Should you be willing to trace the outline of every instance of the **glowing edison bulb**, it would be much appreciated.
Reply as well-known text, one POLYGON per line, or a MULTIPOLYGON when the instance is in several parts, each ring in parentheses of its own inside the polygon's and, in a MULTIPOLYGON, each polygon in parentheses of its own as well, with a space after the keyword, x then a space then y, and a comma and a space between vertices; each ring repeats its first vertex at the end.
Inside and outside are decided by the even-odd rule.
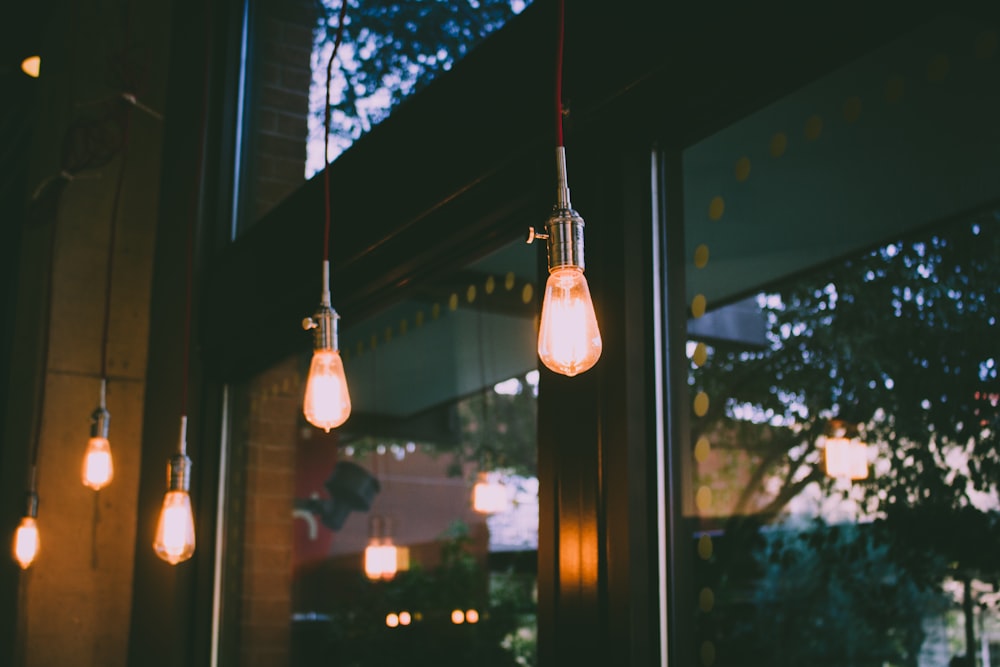
POLYGON ((26 569, 31 566, 39 550, 39 534, 36 519, 30 516, 24 516, 16 531, 13 546, 13 554, 22 569, 26 569))
POLYGON ((193 554, 195 549, 195 535, 193 514, 189 495, 186 491, 175 490, 166 492, 157 527, 156 534, 153 546, 157 556, 171 564, 175 565, 190 558, 193 554))
POLYGON ((40 74, 41 57, 37 55, 33 55, 26 58, 22 61, 21 66, 22 71, 31 78, 39 78, 40 74))
POLYGON ((83 461, 82 472, 82 481, 84 485, 97 491, 108 485, 112 481, 114 473, 113 461, 108 440, 102 437, 90 437, 83 461))
POLYGON ((304 416, 311 424, 328 432, 344 423, 351 414, 351 403, 342 360, 338 350, 316 349, 313 355, 308 378, 303 407, 304 416))
POLYGON ((602 342, 587 281, 581 268, 574 266, 564 266, 552 270, 547 280, 543 302, 538 342, 538 354, 544 365, 555 372, 571 377, 590 369, 599 359, 602 349, 602 342))
POLYGON ((508 507, 507 489, 501 482, 491 478, 487 473, 480 473, 478 480, 473 489, 473 508, 477 513, 492 514, 505 511, 508 507))
POLYGON ((393 578, 397 571, 397 549, 387 537, 381 541, 374 537, 365 550, 364 564, 366 576, 370 579, 383 579, 388 580, 393 578))
POLYGON ((865 443, 842 436, 827 438, 825 449, 825 460, 827 476, 852 480, 859 480, 868 478, 867 447, 865 443))

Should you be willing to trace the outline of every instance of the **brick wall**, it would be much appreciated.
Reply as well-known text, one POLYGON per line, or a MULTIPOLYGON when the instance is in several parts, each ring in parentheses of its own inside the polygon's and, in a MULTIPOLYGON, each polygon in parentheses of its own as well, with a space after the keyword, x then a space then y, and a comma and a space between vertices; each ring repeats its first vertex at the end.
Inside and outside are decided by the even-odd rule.
POLYGON ((240 634, 240 667, 279 666, 289 664, 292 603, 291 592, 294 480, 294 471, 301 389, 294 357, 255 378, 251 385, 246 447, 246 476, 240 634))
POLYGON ((268 0, 260 5, 254 28, 255 37, 252 68, 251 98, 247 117, 251 123, 247 172, 244 219, 250 225, 264 215, 304 182, 310 81, 312 77, 310 64, 314 29, 320 12, 313 0, 268 0))

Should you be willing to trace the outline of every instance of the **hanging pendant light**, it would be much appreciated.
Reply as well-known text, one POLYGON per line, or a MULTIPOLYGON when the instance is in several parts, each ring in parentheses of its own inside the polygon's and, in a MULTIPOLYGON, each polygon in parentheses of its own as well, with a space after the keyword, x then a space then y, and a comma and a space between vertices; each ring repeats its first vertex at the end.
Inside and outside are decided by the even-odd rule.
POLYGON ((564 0, 559 0, 558 36, 556 74, 556 131, 557 201, 542 233, 529 228, 528 244, 537 239, 546 240, 549 275, 545 286, 538 340, 538 355, 544 365, 552 371, 571 377, 590 369, 599 360, 603 345, 588 284, 584 274, 584 220, 571 204, 566 169, 566 162, 562 122, 562 76, 564 17, 564 0))
POLYGON ((473 490, 473 507, 476 512, 487 514, 495 514, 507 510, 509 506, 507 488, 500 480, 498 473, 480 472, 473 490))
POLYGON ((843 480, 859 480, 868 478, 868 447, 858 436, 858 429, 840 420, 832 420, 829 425, 830 435, 826 438, 824 455, 826 474, 831 477, 843 480))
POLYGON ((169 459, 167 470, 167 487, 157 525, 153 546, 157 556, 172 565, 188 560, 193 555, 195 548, 195 537, 194 520, 189 492, 190 482, 191 459, 186 455, 186 437, 187 417, 182 415, 178 453, 169 459))
POLYGON ((339 316, 331 306, 329 253, 330 227, 331 223, 328 148, 330 129, 330 93, 333 64, 342 40, 347 4, 345 0, 341 5, 334 46, 327 65, 324 134, 324 199, 325 207, 322 276, 323 280, 320 306, 312 317, 303 319, 303 329, 315 329, 313 355, 307 380, 303 408, 303 414, 308 422, 327 432, 343 424, 351 414, 351 402, 342 359, 338 347, 337 327, 339 316))
POLYGON ((32 565, 39 551, 40 545, 39 532, 37 523, 38 501, 38 494, 33 490, 27 493, 27 506, 25 514, 15 532, 13 544, 13 554, 14 558, 22 569, 27 569, 32 565))
POLYGON ((387 520, 378 514, 370 519, 370 537, 364 553, 364 567, 366 576, 372 580, 390 580, 396 575, 398 568, 398 552, 389 533, 387 520))
POLYGON ((343 424, 351 414, 351 402, 342 360, 338 347, 337 323, 340 316, 331 308, 329 285, 329 260, 323 260, 323 289, 320 306, 313 316, 303 321, 303 329, 314 329, 314 350, 307 381, 303 407, 303 413, 308 422, 327 432, 343 424))
POLYGON ((102 378, 101 384, 99 405, 92 414, 91 434, 83 460, 82 471, 82 484, 98 492, 112 481, 114 473, 113 459, 108 438, 109 432, 110 414, 106 408, 106 379, 102 378))

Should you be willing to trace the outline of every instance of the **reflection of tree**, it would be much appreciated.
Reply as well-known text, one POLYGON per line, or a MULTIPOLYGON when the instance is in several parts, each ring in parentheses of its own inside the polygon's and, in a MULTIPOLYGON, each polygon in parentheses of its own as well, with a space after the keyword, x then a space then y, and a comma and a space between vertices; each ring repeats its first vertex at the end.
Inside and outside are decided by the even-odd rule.
MULTIPOLYGON (((389 96, 389 106, 394 106, 407 96, 425 85, 439 73, 448 69, 484 37, 502 27, 514 14, 512 5, 522 6, 528 3, 508 0, 392 0, 357 1, 349 0, 348 21, 345 26, 344 42, 353 45, 353 59, 341 68, 347 80, 340 99, 333 104, 335 126, 331 131, 346 138, 348 144, 383 119, 388 107, 373 112, 359 102, 380 92, 389 96)), ((328 32, 327 41, 332 43, 337 24, 336 14, 340 7, 340 0, 323 0, 327 15, 322 22, 328 32)))
MULTIPOLYGON (((723 592, 736 581, 758 581, 747 593, 758 607, 741 621, 754 632, 734 642, 770 637, 768 645, 782 647, 768 665, 798 654, 789 664, 825 664, 798 652, 842 656, 828 664, 870 664, 848 653, 855 638, 863 638, 874 663, 913 664, 921 635, 917 616, 929 611, 925 603, 946 577, 995 579, 1000 569, 991 559, 1000 545, 996 500, 1000 475, 998 341, 1000 310, 1000 219, 992 214, 902 241, 826 266, 758 298, 766 321, 769 346, 759 351, 717 345, 703 365, 692 369, 692 385, 712 397, 709 413, 693 422, 693 438, 707 436, 718 459, 745 463, 730 470, 718 463, 713 471, 739 489, 728 508, 735 514, 751 514, 764 523, 775 520, 807 487, 818 485, 830 496, 835 484, 823 475, 821 443, 829 420, 836 417, 862 425, 866 442, 879 450, 872 477, 859 484, 865 514, 877 520, 868 531, 817 526, 803 533, 779 527, 761 542, 747 538, 729 566, 750 555, 762 567, 740 579, 733 568, 716 573, 723 592), (787 625, 769 626, 780 616, 787 625)), ((967 643, 972 644, 971 612, 966 611, 967 643)))
POLYGON ((752 585, 745 579, 728 582, 719 601, 722 617, 715 620, 723 630, 727 656, 745 656, 726 663, 797 667, 804 665, 849 665, 879 667, 886 664, 916 666, 924 635, 922 623, 926 614, 945 609, 944 595, 916 584, 912 574, 897 560, 875 526, 828 526, 819 521, 798 529, 786 527, 756 533, 752 563, 736 570, 738 576, 753 573, 752 585))
POLYGON ((514 394, 499 394, 491 388, 459 402, 458 411, 464 443, 459 458, 475 462, 480 470, 505 469, 515 474, 531 477, 536 475, 537 456, 536 435, 537 413, 537 401, 531 384, 523 377, 518 379, 520 389, 514 394))
POLYGON ((706 364, 693 370, 694 384, 714 399, 708 414, 694 423, 695 433, 723 435, 712 446, 745 448, 756 462, 750 492, 758 492, 764 479, 777 476, 782 482, 766 510, 773 514, 812 481, 821 481, 819 441, 829 418, 836 416, 865 426, 867 441, 879 444, 883 466, 865 487, 871 508, 884 511, 894 505, 908 506, 931 498, 957 508, 970 503, 970 493, 996 494, 1000 472, 997 320, 1000 316, 1000 221, 989 215, 973 223, 953 224, 947 231, 889 245, 822 269, 760 298, 771 345, 760 352, 717 346, 706 364))

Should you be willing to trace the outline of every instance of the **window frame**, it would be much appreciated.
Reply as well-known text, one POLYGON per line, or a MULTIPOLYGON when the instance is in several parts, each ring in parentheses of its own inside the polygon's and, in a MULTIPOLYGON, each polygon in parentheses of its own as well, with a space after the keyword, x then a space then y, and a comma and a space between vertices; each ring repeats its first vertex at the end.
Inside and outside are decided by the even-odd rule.
MULTIPOLYGON (((683 632, 684 609, 676 607, 683 566, 675 528, 681 511, 675 479, 684 415, 671 395, 685 391, 678 378, 683 347, 672 343, 684 335, 682 182, 679 161, 682 149, 902 33, 939 10, 929 3, 893 2, 876 10, 859 2, 839 6, 815 23, 795 3, 782 1, 753 35, 745 28, 762 24, 756 7, 742 6, 719 18, 702 6, 669 7, 653 2, 611 9, 607 5, 573 6, 567 16, 565 90, 573 105, 567 126, 569 173, 576 206, 587 220, 587 267, 605 338, 605 356, 594 370, 571 380, 543 372, 539 393, 540 519, 539 554, 539 663, 689 664, 690 660, 674 637, 683 632), (587 560, 587 573, 569 571, 587 560), (663 91, 673 100, 663 112, 663 91), (662 517, 656 501, 667 498, 662 517)), ((149 382, 145 405, 140 503, 129 661, 134 664, 210 664, 216 518, 225 385, 244 379, 309 343, 297 323, 316 306, 319 277, 322 213, 323 181, 314 177, 231 244, 239 56, 243 14, 251 2, 214 3, 214 28, 182 19, 203 11, 191 0, 175 6, 164 176, 152 299, 149 382), (177 286, 184 255, 183 226, 192 196, 202 201, 198 233, 192 434, 199 546, 193 563, 164 572, 149 548, 154 515, 163 493, 163 462, 176 443, 175 414, 168 409, 179 385, 178 361, 184 308, 177 286), (184 73, 203 70, 198 48, 202 28, 215 33, 213 79, 221 83, 212 94, 205 177, 197 192, 180 178, 192 165, 202 82, 184 73)), ((555 2, 537 1, 329 166, 334 204, 331 255, 334 302, 344 318, 361 318, 399 288, 487 252, 543 221, 554 193, 549 108, 552 60, 555 2)), ((971 1, 951 10, 981 12, 996 21, 998 8, 971 1)))

